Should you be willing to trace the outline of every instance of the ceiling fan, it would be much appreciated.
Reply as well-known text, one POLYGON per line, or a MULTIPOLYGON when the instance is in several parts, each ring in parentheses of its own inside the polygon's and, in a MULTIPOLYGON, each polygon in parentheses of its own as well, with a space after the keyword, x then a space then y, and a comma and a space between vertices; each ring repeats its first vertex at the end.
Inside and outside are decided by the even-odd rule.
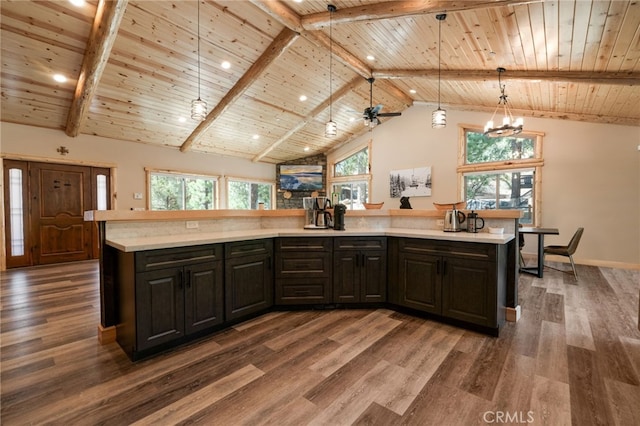
POLYGON ((380 112, 384 105, 379 104, 374 107, 372 103, 372 97, 373 85, 375 78, 371 77, 367 79, 370 85, 370 106, 366 108, 363 113, 363 118, 367 126, 373 127, 381 122, 378 117, 387 117, 400 116, 402 112, 388 112, 384 113, 380 112))

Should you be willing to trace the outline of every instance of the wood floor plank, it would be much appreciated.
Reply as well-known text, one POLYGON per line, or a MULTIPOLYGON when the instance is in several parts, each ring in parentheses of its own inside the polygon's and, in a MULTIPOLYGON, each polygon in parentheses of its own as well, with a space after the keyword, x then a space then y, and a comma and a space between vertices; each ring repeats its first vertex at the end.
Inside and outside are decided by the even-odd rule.
POLYGON ((172 403, 131 424, 136 426, 160 424, 176 424, 186 419, 215 402, 247 385, 262 376, 265 373, 252 365, 247 365, 212 383, 198 390, 179 400, 172 403))
POLYGON ((640 386, 635 386, 609 379, 605 379, 605 384, 608 396, 609 406, 616 425, 640 425, 640 386))
POLYGON ((543 320, 541 329, 538 356, 537 354, 536 374, 553 380, 565 383, 569 383, 567 349, 564 325, 543 320))
POLYGON ((356 426, 391 425, 401 424, 401 416, 374 402, 367 407, 358 418, 354 420, 352 424, 356 426))
POLYGON ((532 418, 534 423, 544 425, 555 426, 572 425, 571 412, 571 406, 570 387, 568 383, 560 382, 536 375, 533 382, 532 394, 530 410, 527 411, 527 418, 532 418))
POLYGON ((589 315, 587 310, 583 308, 578 308, 571 306, 565 306, 565 322, 566 344, 590 350, 595 351, 595 343, 594 343, 589 320, 589 315))
POLYGON ((510 350, 501 373, 494 396, 493 401, 502 412, 516 413, 528 412, 530 410, 535 371, 535 358, 520 355, 510 350))

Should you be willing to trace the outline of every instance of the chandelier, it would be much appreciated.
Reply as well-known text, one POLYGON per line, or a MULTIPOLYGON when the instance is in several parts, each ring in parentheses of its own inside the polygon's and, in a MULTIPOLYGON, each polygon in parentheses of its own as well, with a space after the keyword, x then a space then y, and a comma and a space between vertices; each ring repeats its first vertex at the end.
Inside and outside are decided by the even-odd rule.
POLYGON ((435 16, 439 23, 439 27, 438 66, 438 108, 432 112, 432 128, 437 129, 446 127, 446 110, 441 109, 440 104, 440 97, 441 89, 440 91, 441 79, 441 59, 440 61, 441 53, 441 25, 443 20, 446 19, 446 14, 439 14, 435 16))
POLYGON ((191 118, 198 121, 202 121, 206 118, 207 112, 207 103, 201 99, 200 94, 200 29, 200 0, 198 0, 197 25, 197 52, 198 60, 197 64, 198 70, 198 98, 192 101, 191 106, 191 118))
POLYGON ((329 104, 329 121, 325 125, 325 136, 330 138, 337 136, 337 125, 332 119, 332 58, 333 54, 332 45, 332 16, 336 9, 335 5, 329 4, 328 6, 328 10, 330 14, 329 29, 329 68, 329 89, 330 93, 329 104))
POLYGON ((514 119, 507 101, 507 95, 505 95, 505 85, 501 83, 501 74, 507 70, 505 68, 499 67, 497 69, 499 80, 499 85, 501 93, 498 104, 495 109, 491 119, 486 123, 484 130, 484 135, 490 137, 503 137, 515 135, 521 133, 523 128, 523 118, 514 119), (496 114, 501 107, 503 111, 502 126, 495 126, 494 121, 496 114))

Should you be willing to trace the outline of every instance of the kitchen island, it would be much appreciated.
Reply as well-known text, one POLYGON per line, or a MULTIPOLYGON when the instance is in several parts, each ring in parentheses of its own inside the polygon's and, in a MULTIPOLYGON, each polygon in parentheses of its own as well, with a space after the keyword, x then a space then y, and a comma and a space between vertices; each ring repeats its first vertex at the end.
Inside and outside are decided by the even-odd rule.
POLYGON ((132 359, 193 339, 272 309, 336 307, 375 303, 416 313, 425 313, 496 335, 508 309, 515 310, 517 297, 513 289, 517 280, 515 236, 519 212, 508 211, 487 219, 506 226, 506 234, 444 232, 435 228, 441 211, 409 212, 351 212, 346 231, 304 229, 295 226, 302 220, 302 211, 272 212, 218 212, 198 212, 135 212, 88 212, 87 219, 98 223, 102 241, 101 264, 101 338, 111 340, 116 337, 132 359), (294 248, 291 243, 307 245, 307 249, 294 248), (316 254, 311 246, 322 247, 316 254), (152 318, 161 318, 161 324, 152 318))

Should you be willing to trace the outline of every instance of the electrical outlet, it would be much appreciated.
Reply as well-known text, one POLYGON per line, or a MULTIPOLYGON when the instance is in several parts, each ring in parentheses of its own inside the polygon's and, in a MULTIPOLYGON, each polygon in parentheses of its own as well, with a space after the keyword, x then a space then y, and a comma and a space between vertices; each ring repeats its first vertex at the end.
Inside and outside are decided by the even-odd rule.
POLYGON ((200 226, 199 225, 198 221, 186 221, 186 228, 189 229, 196 229, 200 226))
POLYGON ((143 196, 142 193, 134 193, 134 199, 137 200, 142 200, 143 196))
POLYGON ((437 222, 437 226, 444 226, 444 220, 442 219, 438 219, 437 222))

